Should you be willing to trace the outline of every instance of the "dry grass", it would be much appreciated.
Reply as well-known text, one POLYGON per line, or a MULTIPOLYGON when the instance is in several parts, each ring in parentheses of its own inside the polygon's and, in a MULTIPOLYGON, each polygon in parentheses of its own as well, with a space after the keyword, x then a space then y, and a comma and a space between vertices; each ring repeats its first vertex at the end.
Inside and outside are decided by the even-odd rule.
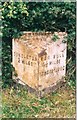
POLYGON ((64 87, 58 90, 58 91, 45 96, 44 98, 40 99, 36 98, 36 96, 32 94, 28 93, 27 92, 27 91, 20 87, 17 88, 19 89, 8 88, 3 90, 2 98, 3 104, 3 118, 7 118, 5 117, 12 118, 34 118, 32 117, 41 118, 50 118, 48 117, 55 118, 57 117, 62 118, 75 118, 76 109, 75 106, 76 106, 75 101, 75 91, 71 89, 68 87, 64 87))

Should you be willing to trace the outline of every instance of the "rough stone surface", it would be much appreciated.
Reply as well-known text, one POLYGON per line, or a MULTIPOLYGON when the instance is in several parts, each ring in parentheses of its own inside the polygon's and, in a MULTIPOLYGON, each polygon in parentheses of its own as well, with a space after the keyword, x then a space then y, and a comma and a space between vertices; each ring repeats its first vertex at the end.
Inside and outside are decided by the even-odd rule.
MULTIPOLYGON (((63 41, 67 35, 65 32, 56 32, 52 34, 51 32, 24 32, 24 33, 21 37, 17 39, 13 39, 13 53, 13 66, 14 66, 16 71, 18 75, 18 78, 25 84, 31 88, 31 92, 33 90, 39 91, 39 94, 43 94, 54 90, 54 86, 58 85, 57 83, 60 81, 64 81, 64 78, 63 80, 61 79, 65 76, 66 68, 66 59, 67 43, 63 43, 63 41), (58 40, 54 42, 52 39, 53 39, 54 34, 58 36, 59 39, 58 40), (42 93, 40 92, 43 91, 42 93)), ((36 93, 38 93, 37 91, 36 93)))

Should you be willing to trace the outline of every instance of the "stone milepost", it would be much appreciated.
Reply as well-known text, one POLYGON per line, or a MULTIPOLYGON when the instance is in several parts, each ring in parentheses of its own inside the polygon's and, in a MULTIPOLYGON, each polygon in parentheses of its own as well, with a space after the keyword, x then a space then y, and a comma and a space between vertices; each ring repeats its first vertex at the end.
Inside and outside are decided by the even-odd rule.
POLYGON ((21 37, 17 39, 13 39, 12 42, 12 46, 13 46, 12 50, 13 56, 12 62, 18 75, 18 79, 19 78, 22 84, 23 82, 25 86, 26 85, 29 90, 30 91, 34 91, 38 96, 42 96, 46 93, 48 93, 55 90, 55 89, 61 85, 58 83, 62 83, 64 80, 63 76, 64 78, 66 71, 66 58, 67 46, 67 42, 63 42, 67 36, 68 35, 64 32, 53 32, 55 33, 47 32, 24 32, 22 36, 21 37), (53 39, 54 34, 59 37, 58 38, 56 41, 53 41, 53 39))

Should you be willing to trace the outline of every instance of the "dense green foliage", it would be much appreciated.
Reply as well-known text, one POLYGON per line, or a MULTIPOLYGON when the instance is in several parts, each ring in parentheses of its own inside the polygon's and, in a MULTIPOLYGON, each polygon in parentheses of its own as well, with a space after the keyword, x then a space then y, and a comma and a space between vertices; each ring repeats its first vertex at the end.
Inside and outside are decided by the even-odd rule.
POLYGON ((2 31, 3 35, 2 40, 3 40, 2 45, 2 49, 3 47, 2 52, 3 63, 2 72, 3 86, 10 85, 12 85, 13 82, 12 77, 12 72, 14 69, 11 64, 12 58, 11 56, 12 52, 12 38, 15 37, 19 36, 19 34, 22 29, 23 22, 25 17, 29 15, 28 14, 26 6, 24 3, 20 3, 14 2, 10 3, 4 2, 6 3, 2 3, 2 24, 3 28, 2 31))
POLYGON ((75 86, 76 79, 75 76, 75 68, 76 54, 75 56, 76 50, 76 45, 75 47, 76 41, 75 35, 76 33, 76 14, 76 3, 74 2, 46 2, 42 3, 38 2, 31 2, 27 3, 23 2, 17 2, 11 3, 5 2, 1 4, 2 18, 2 23, 3 29, 2 27, 3 37, 3 70, 2 68, 3 74, 3 81, 7 83, 10 81, 11 77, 12 67, 10 63, 11 61, 11 45, 12 47, 11 41, 13 37, 17 37, 23 31, 53 31, 51 32, 58 31, 66 31, 68 34, 68 38, 67 42, 68 44, 67 61, 67 75, 66 79, 67 79, 69 84, 75 86))

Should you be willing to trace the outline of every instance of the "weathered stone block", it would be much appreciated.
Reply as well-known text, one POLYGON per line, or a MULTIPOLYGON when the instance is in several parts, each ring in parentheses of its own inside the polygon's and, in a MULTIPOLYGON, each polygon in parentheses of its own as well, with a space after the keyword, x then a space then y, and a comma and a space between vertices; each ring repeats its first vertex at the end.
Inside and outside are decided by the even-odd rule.
MULTIPOLYGON (((66 38, 67 34, 64 32, 56 32, 52 34, 51 32, 24 32, 22 36, 21 37, 17 39, 13 39, 12 44, 13 42, 13 50, 13 66, 14 66, 20 80, 34 91, 37 91, 35 92, 43 95, 46 91, 48 93, 51 91, 55 90, 56 87, 57 89, 57 86, 60 86, 56 83, 62 82, 64 81, 63 77, 65 76, 66 68, 66 57, 67 47, 66 38), (44 92, 41 92, 42 91, 44 92)), ((31 89, 28 90, 31 91, 31 89)))

